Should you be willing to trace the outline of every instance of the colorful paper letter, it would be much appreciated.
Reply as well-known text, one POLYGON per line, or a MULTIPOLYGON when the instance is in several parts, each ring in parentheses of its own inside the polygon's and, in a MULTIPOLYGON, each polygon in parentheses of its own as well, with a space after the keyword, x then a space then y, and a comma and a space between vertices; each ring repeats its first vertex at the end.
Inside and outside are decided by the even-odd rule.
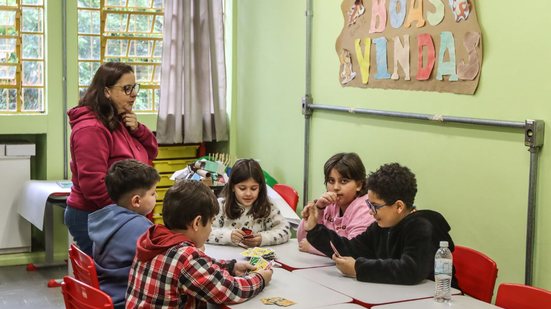
POLYGON ((399 80, 398 67, 399 63, 405 75, 404 80, 410 80, 410 54, 409 35, 403 35, 403 45, 400 41, 399 36, 394 37, 394 69, 393 73, 391 77, 392 80, 399 80))
POLYGON ((427 21, 428 21, 430 25, 435 26, 442 22, 442 21, 444 17, 444 5, 441 0, 429 0, 434 6, 435 7, 435 11, 433 12, 427 11, 427 21))
POLYGON ((390 0, 389 8, 390 20, 390 21, 392 28, 400 28, 404 22, 406 13, 406 0, 390 0))
POLYGON ((423 17, 423 0, 411 0, 407 16, 405 23, 405 28, 409 28, 413 22, 413 21, 417 21, 417 23, 416 27, 419 28, 423 27, 425 24, 425 20, 423 17), (418 4, 417 6, 414 4, 418 4))
POLYGON ((463 43, 468 53, 469 60, 466 65, 462 59, 458 65, 457 70, 458 77, 463 80, 474 80, 478 74, 480 69, 480 60, 479 56, 477 52, 477 46, 479 45, 481 37, 480 33, 476 32, 468 32, 465 34, 464 43, 463 43))
POLYGON ((456 66, 455 43, 454 38, 452 33, 448 31, 445 31, 440 33, 440 44, 438 62, 438 66, 436 80, 442 80, 444 75, 449 75, 449 81, 457 81, 458 79, 456 72, 456 66), (447 49, 450 61, 444 62, 444 57, 447 49))
POLYGON ((418 41, 418 69, 416 77, 417 80, 425 80, 429 79, 431 73, 435 63, 435 49, 433 41, 431 36, 427 32, 422 34, 418 35, 417 39, 418 41), (423 50, 425 46, 427 50, 427 65, 423 67, 423 50))
POLYGON ((376 55, 377 69, 377 73, 375 77, 377 80, 386 79, 390 79, 390 74, 388 73, 387 56, 387 40, 385 36, 374 39, 373 42, 376 46, 376 55))
POLYGON ((371 23, 369 33, 379 33, 384 31, 386 27, 387 16, 386 9, 386 0, 372 0, 372 10, 371 23))
POLYGON ((356 57, 360 67, 360 71, 362 79, 362 84, 367 84, 369 77, 370 59, 371 39, 368 37, 364 38, 365 50, 363 53, 360 44, 362 39, 355 39, 355 47, 356 57))

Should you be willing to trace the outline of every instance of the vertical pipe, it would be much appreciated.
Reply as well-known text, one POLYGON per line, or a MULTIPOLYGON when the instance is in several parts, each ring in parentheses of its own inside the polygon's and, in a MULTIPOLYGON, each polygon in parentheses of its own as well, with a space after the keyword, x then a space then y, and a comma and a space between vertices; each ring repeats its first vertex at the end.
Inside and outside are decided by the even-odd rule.
POLYGON ((529 184, 528 193, 527 225, 526 244, 525 278, 525 285, 532 285, 533 281, 533 256, 534 246, 536 210, 537 177, 538 163, 538 153, 540 148, 536 146, 530 146, 529 150, 530 154, 529 184))
POLYGON ((67 18, 66 14, 67 6, 66 0, 62 0, 62 102, 63 110, 62 108, 63 116, 63 168, 63 175, 64 179, 68 179, 68 146, 67 148, 68 140, 67 109, 68 104, 67 100, 67 18))
POLYGON ((311 89, 311 56, 312 34, 313 5, 312 0, 306 0, 306 9, 305 14, 306 18, 305 51, 305 96, 302 101, 302 110, 305 118, 304 141, 304 158, 303 191, 303 205, 306 205, 308 200, 309 160, 310 153, 309 149, 310 139, 311 110, 308 105, 312 102, 311 89))

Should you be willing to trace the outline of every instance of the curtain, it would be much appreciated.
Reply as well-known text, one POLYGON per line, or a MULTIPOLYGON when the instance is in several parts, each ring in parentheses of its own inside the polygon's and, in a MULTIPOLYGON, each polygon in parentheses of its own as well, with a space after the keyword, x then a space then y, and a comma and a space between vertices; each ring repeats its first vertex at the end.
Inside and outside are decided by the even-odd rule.
POLYGON ((159 143, 165 144, 182 143, 197 143, 207 141, 228 141, 227 115, 226 110, 226 78, 224 48, 223 0, 164 0, 164 14, 163 47, 160 88, 160 97, 156 135, 159 143))

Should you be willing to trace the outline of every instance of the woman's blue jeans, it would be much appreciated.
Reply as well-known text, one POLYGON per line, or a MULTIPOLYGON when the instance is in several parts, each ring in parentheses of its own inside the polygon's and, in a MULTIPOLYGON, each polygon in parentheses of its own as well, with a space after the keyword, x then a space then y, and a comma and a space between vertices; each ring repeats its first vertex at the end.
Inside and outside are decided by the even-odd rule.
POLYGON ((73 208, 67 204, 64 214, 64 222, 77 245, 81 250, 90 256, 92 256, 92 242, 89 237, 88 230, 88 216, 92 211, 85 211, 73 208))

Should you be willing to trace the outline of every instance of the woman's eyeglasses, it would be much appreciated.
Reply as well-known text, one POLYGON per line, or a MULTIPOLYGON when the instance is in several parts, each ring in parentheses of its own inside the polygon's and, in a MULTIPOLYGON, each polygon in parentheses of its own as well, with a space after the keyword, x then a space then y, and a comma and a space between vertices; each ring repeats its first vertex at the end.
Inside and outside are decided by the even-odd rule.
POLYGON ((376 214, 378 210, 386 206, 390 206, 394 204, 387 204, 379 205, 373 204, 368 200, 367 200, 365 201, 367 205, 374 215, 375 214, 376 214))
POLYGON ((136 83, 137 84, 121 86, 115 85, 111 87, 118 87, 122 88, 122 89, 126 95, 130 95, 133 93, 137 95, 140 89, 140 84, 136 83))

